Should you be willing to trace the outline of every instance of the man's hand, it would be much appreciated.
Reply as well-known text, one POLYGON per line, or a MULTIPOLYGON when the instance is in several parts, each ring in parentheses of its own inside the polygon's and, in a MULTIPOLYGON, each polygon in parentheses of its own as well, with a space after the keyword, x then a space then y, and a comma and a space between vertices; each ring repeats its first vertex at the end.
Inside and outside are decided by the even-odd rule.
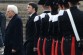
POLYGON ((15 53, 17 51, 14 49, 12 49, 12 53, 15 53))
POLYGON ((79 49, 82 51, 83 51, 83 41, 82 40, 78 42, 77 41, 79 49))
POLYGON ((36 52, 37 50, 36 46, 35 48, 34 46, 33 51, 36 52))

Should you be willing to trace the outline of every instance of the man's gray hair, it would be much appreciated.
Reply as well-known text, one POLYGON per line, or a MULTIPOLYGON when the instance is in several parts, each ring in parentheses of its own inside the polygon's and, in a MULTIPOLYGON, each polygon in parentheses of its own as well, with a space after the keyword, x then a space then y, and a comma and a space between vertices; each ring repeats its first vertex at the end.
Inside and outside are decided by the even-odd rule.
POLYGON ((18 14, 18 10, 17 6, 13 5, 8 5, 7 7, 7 11, 10 10, 14 12, 16 14, 18 14))

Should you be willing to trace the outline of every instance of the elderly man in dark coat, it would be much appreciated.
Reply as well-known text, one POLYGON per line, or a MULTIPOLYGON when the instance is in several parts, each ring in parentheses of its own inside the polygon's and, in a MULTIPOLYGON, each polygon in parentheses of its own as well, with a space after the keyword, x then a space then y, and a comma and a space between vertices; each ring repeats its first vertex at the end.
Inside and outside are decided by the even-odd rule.
POLYGON ((23 50, 22 52, 23 48, 23 29, 21 28, 23 28, 21 19, 18 15, 18 8, 14 5, 8 5, 6 14, 8 18, 12 18, 11 19, 6 29, 5 38, 5 44, 4 55, 23 55, 23 50))

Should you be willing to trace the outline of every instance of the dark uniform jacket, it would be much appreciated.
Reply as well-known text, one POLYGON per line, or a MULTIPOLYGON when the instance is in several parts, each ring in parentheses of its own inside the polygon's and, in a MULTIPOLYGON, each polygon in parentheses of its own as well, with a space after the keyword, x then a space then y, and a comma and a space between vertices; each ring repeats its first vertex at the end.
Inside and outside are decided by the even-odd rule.
MULTIPOLYGON (((69 50, 71 49, 71 48, 70 44, 71 45, 71 41, 69 40, 73 39, 74 36, 74 34, 70 21, 69 17, 67 13, 68 12, 64 12, 63 16, 60 16, 58 22, 59 20, 59 27, 61 38, 63 35, 65 39, 63 40, 65 40, 64 43, 64 51, 66 55, 71 53, 70 52, 69 50), (65 47, 70 47, 68 48, 65 47), (67 42, 67 40, 68 40, 68 41, 67 42)), ((78 7, 71 7, 70 10, 74 20, 78 33, 80 37, 80 39, 83 39, 83 12, 78 9, 76 8, 78 7)), ((75 43, 72 42, 73 44, 74 46, 75 44, 76 50, 76 54, 78 55, 79 54, 80 55, 81 53, 82 52, 78 49, 82 49, 83 51, 83 47, 81 45, 80 47, 82 48, 79 48, 79 46, 78 42, 76 42, 76 46, 75 43)), ((73 41, 74 41, 75 40, 73 40, 73 41)), ((83 44, 83 43, 82 42, 82 44, 83 44)))
POLYGON ((41 19, 41 33, 42 37, 47 37, 48 35, 49 22, 49 17, 48 13, 50 13, 50 11, 45 11, 42 13, 45 13, 45 17, 41 19))
POLYGON ((41 35, 41 20, 40 16, 36 16, 34 20, 35 26, 35 35, 36 35, 34 39, 34 47, 36 48, 37 47, 37 43, 38 39, 41 35))
MULTIPOLYGON (((60 16, 58 22, 59 20, 59 25, 61 34, 65 36, 70 35, 74 35, 72 27, 68 16, 67 12, 64 12, 63 16, 60 16)), ((72 14, 76 27, 79 35, 82 40, 83 37, 83 12, 78 9, 76 8, 78 7, 71 7, 70 10, 72 14)))
POLYGON ((51 14, 56 16, 52 18, 52 26, 53 24, 52 31, 52 35, 55 40, 57 39, 58 35, 58 17, 55 17, 59 14, 58 13, 56 10, 55 14, 51 14))
POLYGON ((6 29, 5 38, 5 46, 4 55, 12 55, 12 54, 11 50, 12 52, 12 49, 15 49, 16 51, 16 53, 13 53, 15 55, 23 55, 23 50, 22 52, 23 48, 23 28, 21 19, 16 13, 14 16, 10 21, 6 29))

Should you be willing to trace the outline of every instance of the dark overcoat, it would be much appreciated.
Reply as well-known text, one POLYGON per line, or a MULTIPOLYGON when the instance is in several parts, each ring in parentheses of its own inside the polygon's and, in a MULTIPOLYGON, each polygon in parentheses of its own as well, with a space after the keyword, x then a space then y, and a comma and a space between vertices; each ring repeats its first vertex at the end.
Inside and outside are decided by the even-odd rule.
POLYGON ((26 26, 26 42, 24 43, 25 51, 26 55, 34 55, 34 51, 33 50, 34 46, 34 42, 35 32, 35 26, 34 19, 37 15, 37 13, 33 13, 35 14, 32 14, 32 17, 31 15, 27 21, 26 26))
POLYGON ((23 28, 21 19, 16 13, 14 16, 10 21, 6 29, 5 34, 5 44, 4 55, 23 55, 23 28), (12 49, 15 49, 17 51, 14 53, 12 53, 12 49))

